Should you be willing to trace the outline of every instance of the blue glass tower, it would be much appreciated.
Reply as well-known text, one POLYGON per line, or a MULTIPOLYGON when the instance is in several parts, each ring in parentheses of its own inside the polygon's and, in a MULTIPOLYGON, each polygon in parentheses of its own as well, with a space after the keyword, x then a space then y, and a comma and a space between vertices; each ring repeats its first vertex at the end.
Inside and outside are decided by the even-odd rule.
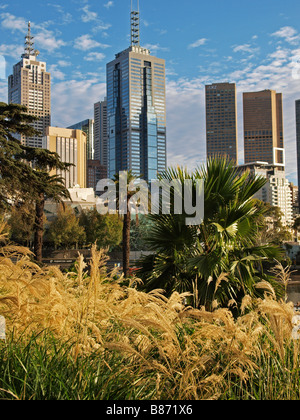
POLYGON ((131 15, 131 47, 117 54, 114 60, 107 64, 107 109, 109 153, 108 172, 111 179, 118 171, 132 170, 135 175, 139 175, 147 181, 157 178, 157 174, 166 169, 166 111, 165 88, 165 60, 152 56, 149 50, 139 46, 139 12, 133 11, 131 15))

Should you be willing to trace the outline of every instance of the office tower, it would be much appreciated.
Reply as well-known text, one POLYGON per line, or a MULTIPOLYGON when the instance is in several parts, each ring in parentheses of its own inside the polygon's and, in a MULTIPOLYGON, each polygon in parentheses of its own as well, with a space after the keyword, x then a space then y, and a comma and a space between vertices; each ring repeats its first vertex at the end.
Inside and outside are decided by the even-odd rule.
POLYGON ((236 164, 238 163, 237 115, 236 85, 233 83, 217 83, 205 86, 206 100, 206 131, 207 153, 207 159, 211 158, 215 156, 225 156, 236 164))
POLYGON ((29 21, 28 26, 28 32, 25 38, 25 50, 22 56, 22 60, 13 67, 13 74, 8 77, 8 103, 20 104, 26 106, 29 114, 38 117, 37 121, 32 123, 33 127, 41 134, 30 138, 23 136, 18 138, 25 146, 42 148, 42 139, 46 132, 46 128, 51 125, 51 78, 50 73, 46 71, 46 63, 37 60, 39 53, 34 47, 33 37, 31 35, 31 26, 29 21))
POLYGON ((245 163, 260 161, 276 165, 284 170, 285 160, 284 149, 283 128, 282 94, 277 93, 273 90, 266 90, 259 92, 243 93, 244 123, 244 145, 245 163))
MULTIPOLYGON (((94 104, 94 136, 95 160, 99 161, 102 166, 108 167, 108 138, 107 115, 107 101, 105 97, 104 101, 101 101, 94 104)), ((106 173, 105 179, 107 176, 107 170, 106 173)))
POLYGON ((88 160, 87 163, 87 188, 93 188, 95 192, 96 191, 96 187, 99 180, 107 178, 107 167, 102 165, 101 165, 100 161, 95 159, 96 160, 88 160))
POLYGON ((293 223, 293 200, 292 191, 288 179, 286 179, 284 170, 279 165, 269 164, 262 162, 254 162, 238 166, 238 170, 242 172, 248 171, 255 176, 259 177, 263 177, 267 179, 266 183, 254 197, 275 207, 279 207, 283 215, 282 220, 283 224, 291 226, 293 223))
MULTIPOLYGON (((297 153, 297 162, 298 180, 298 188, 300 185, 300 100, 297 100, 296 103, 296 133, 297 153)), ((300 195, 299 197, 299 210, 300 208, 300 195)))
POLYGON ((165 60, 152 56, 149 50, 141 47, 139 40, 139 11, 131 11, 131 47, 117 54, 114 60, 107 64, 107 109, 108 129, 109 159, 108 166, 110 179, 119 171, 131 170, 135 175, 139 175, 146 180, 156 179, 158 173, 166 169, 166 111, 165 88, 165 60))
POLYGON ((86 134, 87 140, 87 159, 94 159, 94 120, 92 119, 87 119, 85 120, 77 123, 71 126, 67 127, 69 129, 81 130, 82 131, 86 134))
POLYGON ((87 172, 87 167, 86 146, 87 140, 86 135, 83 131, 79 130, 54 127, 47 127, 46 131, 46 135, 43 139, 42 145, 44 149, 47 149, 58 154, 62 162, 69 163, 73 165, 66 171, 55 170, 49 173, 52 175, 60 175, 65 181, 65 185, 68 189, 78 185, 81 188, 86 188, 87 172))

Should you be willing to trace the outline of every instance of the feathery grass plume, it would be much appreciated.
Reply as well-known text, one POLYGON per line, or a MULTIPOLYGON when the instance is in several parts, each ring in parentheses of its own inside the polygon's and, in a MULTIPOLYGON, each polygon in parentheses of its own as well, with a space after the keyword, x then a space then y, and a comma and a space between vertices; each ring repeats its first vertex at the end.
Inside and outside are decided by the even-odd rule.
MULTIPOLYGON (((7 320, 7 342, 0 344, 0 398, 23 399, 151 399, 169 400, 275 398, 300 398, 299 381, 299 342, 292 339, 293 318, 294 312, 291 304, 276 300, 272 289, 263 282, 257 285, 266 291, 264 298, 258 299, 245 296, 242 302, 243 314, 235 319, 230 309, 220 308, 210 311, 185 306, 189 294, 176 292, 167 297, 162 289, 147 293, 137 289, 139 278, 127 283, 117 269, 108 270, 106 253, 93 247, 89 271, 83 257, 79 256, 76 263, 76 272, 63 274, 58 268, 50 267, 41 268, 32 263, 28 250, 9 248, 0 250, 0 314, 7 320)), ((225 274, 219 281, 226 281, 225 274)))

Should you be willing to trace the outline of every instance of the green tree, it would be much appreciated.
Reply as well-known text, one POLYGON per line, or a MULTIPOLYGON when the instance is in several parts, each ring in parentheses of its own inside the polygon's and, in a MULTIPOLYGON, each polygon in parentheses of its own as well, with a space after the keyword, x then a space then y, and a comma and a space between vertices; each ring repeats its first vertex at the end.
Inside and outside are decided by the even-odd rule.
POLYGON ((246 173, 240 176, 233 164, 223 159, 212 159, 191 174, 179 168, 166 170, 161 177, 170 181, 174 179, 180 180, 182 186, 185 179, 190 179, 195 193, 197 179, 204 179, 204 221, 198 226, 187 226, 186 221, 187 214, 149 215, 152 222, 152 227, 146 239, 154 255, 143 258, 139 263, 139 274, 144 281, 146 290, 161 288, 169 295, 174 291, 192 293, 194 298, 193 305, 198 306, 204 305, 210 310, 213 306, 215 299, 223 306, 233 305, 237 309, 245 295, 257 295, 261 294, 255 286, 263 280, 270 281, 280 295, 281 290, 271 276, 264 271, 265 262, 272 262, 274 258, 280 259, 283 252, 279 247, 270 245, 257 246, 256 243, 262 211, 253 198, 254 194, 260 190, 267 180, 260 178, 254 178, 246 173))
POLYGON ((94 209, 83 211, 79 218, 81 227, 83 225, 86 235, 86 243, 91 245, 97 242, 98 247, 104 248, 116 246, 120 244, 122 239, 122 223, 118 216, 119 215, 112 215, 108 214, 104 215, 99 214, 96 208, 92 208, 94 209))
POLYGON ((280 245, 284 242, 292 240, 292 234, 289 227, 283 224, 282 219, 283 215, 279 207, 273 206, 271 204, 267 203, 257 200, 256 205, 260 208, 262 213, 260 223, 259 222, 260 228, 257 237, 257 244, 261 245, 273 243, 272 244, 280 245))
POLYGON ((51 170, 67 171, 70 165, 61 161, 58 154, 42 149, 28 147, 23 145, 14 135, 21 135, 30 136, 39 135, 40 133, 33 129, 31 125, 36 119, 36 118, 27 114, 27 108, 20 105, 0 103, 0 205, 4 207, 9 205, 12 200, 13 202, 24 201, 34 203, 35 207, 34 246, 34 253, 38 262, 42 262, 42 254, 44 227, 44 213, 45 201, 47 198, 59 202, 64 199, 70 199, 69 191, 65 188, 63 179, 55 175, 51 175, 51 170))
POLYGON ((18 244, 23 245, 30 247, 33 240, 34 233, 35 213, 34 204, 30 203, 22 201, 22 202, 17 203, 11 208, 10 213, 8 220, 8 224, 10 228, 10 239, 18 244))
POLYGON ((74 211, 70 205, 64 205, 60 204, 57 216, 55 220, 50 224, 47 234, 47 238, 48 242, 54 244, 55 248, 62 248, 69 249, 84 243, 86 239, 84 228, 79 224, 79 220, 76 216, 74 211))

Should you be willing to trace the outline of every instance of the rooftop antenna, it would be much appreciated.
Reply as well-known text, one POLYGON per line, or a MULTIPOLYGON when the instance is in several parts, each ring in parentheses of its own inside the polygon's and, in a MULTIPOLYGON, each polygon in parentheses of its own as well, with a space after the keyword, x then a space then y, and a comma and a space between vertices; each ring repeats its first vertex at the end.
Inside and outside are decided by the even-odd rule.
POLYGON ((24 55, 23 53, 22 57, 33 55, 35 54, 34 46, 34 42, 33 41, 34 37, 32 36, 31 35, 31 23, 29 20, 28 25, 28 32, 26 36, 25 37, 25 44, 24 55))
POLYGON ((133 0, 131 0, 131 46, 140 46, 140 40, 139 21, 139 0, 137 0, 137 10, 133 10, 133 0))

